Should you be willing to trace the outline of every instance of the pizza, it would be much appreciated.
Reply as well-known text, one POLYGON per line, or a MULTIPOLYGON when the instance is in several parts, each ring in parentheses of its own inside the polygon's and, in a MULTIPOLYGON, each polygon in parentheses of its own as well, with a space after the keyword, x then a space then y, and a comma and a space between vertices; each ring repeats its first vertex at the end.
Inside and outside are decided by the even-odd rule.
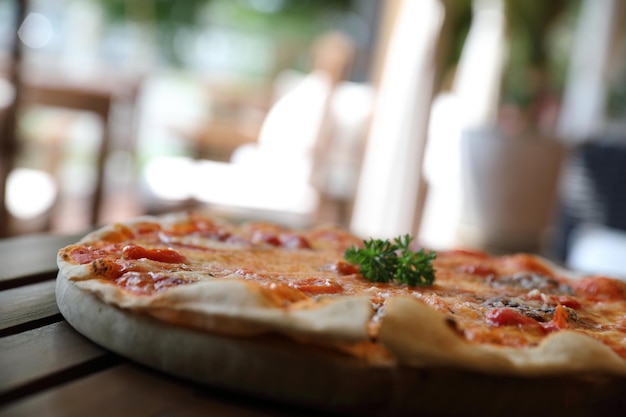
MULTIPOLYGON (((71 325, 91 339, 116 352, 159 369, 200 382, 274 395, 283 398, 367 405, 373 401, 424 407, 424 396, 404 387, 399 395, 399 380, 423 387, 425 374, 446 375, 439 385, 461 380, 466 392, 472 381, 487 379, 496 388, 503 381, 517 381, 519 395, 529 390, 536 396, 542 381, 570 381, 562 393, 573 406, 571 381, 582 381, 579 390, 590 393, 589 381, 621 381, 626 374, 626 282, 600 276, 578 276, 531 254, 496 256, 469 250, 430 251, 416 247, 411 238, 397 239, 395 246, 381 240, 365 240, 330 224, 303 230, 266 222, 233 223, 202 212, 184 212, 153 217, 147 216, 103 227, 58 252, 57 298, 60 310, 71 325), (366 276, 371 268, 347 255, 373 248, 375 242, 398 264, 400 247, 427 268, 417 274, 418 281, 385 280, 366 276)), ((598 393, 607 393, 606 385, 594 386, 598 393)), ((623 395, 624 383, 616 385, 623 395)), ((415 264, 407 270, 415 274, 415 264)))

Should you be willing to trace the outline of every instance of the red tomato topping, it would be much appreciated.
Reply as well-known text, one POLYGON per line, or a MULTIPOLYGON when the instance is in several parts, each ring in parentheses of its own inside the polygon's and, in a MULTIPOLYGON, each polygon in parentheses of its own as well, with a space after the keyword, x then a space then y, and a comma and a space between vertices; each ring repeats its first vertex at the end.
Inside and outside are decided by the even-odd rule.
POLYGON ((99 258, 93 261, 90 266, 93 274, 100 278, 110 280, 114 280, 118 278, 122 275, 122 271, 123 267, 114 259, 110 257, 102 257, 104 258, 99 258))
POLYGON ((164 231, 169 235, 175 235, 177 236, 190 234, 194 233, 198 231, 198 226, 190 221, 185 223, 177 223, 164 231))
POLYGON ((449 255, 453 256, 460 255, 469 256, 479 258, 486 259, 490 257, 490 255, 484 252, 476 250, 464 249, 453 249, 451 250, 439 252, 439 254, 444 256, 449 255))
POLYGON ((571 297, 567 296, 559 296, 558 299, 558 304, 571 308, 575 310, 579 309, 582 307, 581 303, 577 300, 571 297))
POLYGON ((358 274, 360 271, 359 267, 348 262, 343 260, 338 260, 333 267, 333 269, 342 275, 349 275, 358 274))
POLYGON ((232 234, 230 232, 226 227, 209 219, 198 216, 191 216, 187 222, 183 222, 177 223, 165 231, 167 235, 184 236, 184 235, 197 234, 221 241, 225 241, 230 238, 232 234))
POLYGON ((133 229, 135 232, 135 234, 140 235, 153 233, 157 233, 162 230, 160 224, 153 222, 141 222, 133 225, 133 229))
POLYGON ((307 239, 302 236, 294 234, 282 234, 279 239, 283 247, 293 249, 311 249, 311 245, 307 239))
POLYGON ((92 246, 76 246, 70 250, 69 255, 70 259, 74 262, 80 264, 85 264, 90 263, 107 255, 107 253, 104 249, 91 247, 92 246))
POLYGON ((497 271, 493 268, 489 266, 481 264, 464 264, 459 267, 459 270, 466 273, 485 277, 488 276, 493 276, 497 275, 497 271))
POLYGON ((134 232, 129 226, 121 224, 114 224, 111 228, 107 230, 102 232, 99 236, 99 242, 96 243, 96 245, 102 244, 103 242, 112 243, 120 243, 125 241, 135 236, 134 232))
POLYGON ((543 275, 547 277, 552 277, 553 273, 551 269, 545 265, 542 261, 528 254, 518 254, 510 256, 501 258, 504 262, 505 266, 509 267, 516 271, 523 271, 534 272, 543 275))
POLYGON ((280 246, 281 242, 279 238, 276 234, 267 231, 257 230, 252 234, 251 241, 254 244, 266 243, 272 246, 280 246))
POLYGON ((166 274, 162 274, 150 272, 128 272, 116 280, 117 285, 136 294, 143 294, 148 295, 152 294, 156 291, 161 291, 167 288, 182 285, 188 282, 179 278, 167 276, 166 274))
POLYGON ((537 326, 540 324, 535 320, 526 316, 512 308, 506 307, 496 308, 489 311, 486 315, 486 321, 490 324, 496 326, 537 326))
POLYGON ((290 286, 299 290, 306 294, 312 295, 323 294, 335 294, 339 293, 343 291, 343 287, 335 281, 330 279, 313 277, 295 281, 290 283, 290 286))
POLYGON ((291 303, 303 300, 307 298, 305 294, 304 294, 296 288, 290 286, 282 283, 273 283, 266 287, 261 287, 266 290, 267 290, 266 295, 276 303, 276 305, 285 306, 289 305, 291 303))
POLYGON ((615 300, 624 299, 626 296, 626 283, 618 280, 605 277, 585 277, 578 280, 573 283, 574 290, 597 299, 608 300, 615 300))
POLYGON ((278 234, 267 230, 257 230, 252 234, 251 241, 254 244, 263 243, 278 247, 282 247, 290 249, 311 249, 311 245, 305 237, 294 233, 282 233, 278 234))
POLYGON ((568 320, 569 314, 565 308, 565 307, 559 304, 555 309, 553 317, 551 321, 545 323, 541 323, 541 325, 546 331, 551 332, 562 330, 568 328, 568 320))
POLYGON ((122 251, 122 256, 127 259, 141 259, 143 258, 159 262, 172 263, 180 263, 185 262, 186 258, 175 250, 171 249, 147 249, 137 245, 126 245, 122 251))

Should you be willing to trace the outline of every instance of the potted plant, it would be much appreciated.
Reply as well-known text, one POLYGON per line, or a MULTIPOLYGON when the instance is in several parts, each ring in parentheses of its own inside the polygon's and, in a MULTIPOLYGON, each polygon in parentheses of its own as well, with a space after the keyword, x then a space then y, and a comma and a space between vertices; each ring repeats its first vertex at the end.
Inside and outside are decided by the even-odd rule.
POLYGON ((565 154, 565 147, 553 134, 558 112, 559 94, 564 65, 551 50, 550 36, 571 3, 561 0, 547 2, 540 0, 507 0, 505 6, 508 52, 502 76, 499 111, 496 126, 483 126, 465 130, 461 141, 462 167, 465 194, 465 207, 458 235, 462 243, 495 252, 541 251, 543 240, 550 224, 557 195, 561 164, 565 154))

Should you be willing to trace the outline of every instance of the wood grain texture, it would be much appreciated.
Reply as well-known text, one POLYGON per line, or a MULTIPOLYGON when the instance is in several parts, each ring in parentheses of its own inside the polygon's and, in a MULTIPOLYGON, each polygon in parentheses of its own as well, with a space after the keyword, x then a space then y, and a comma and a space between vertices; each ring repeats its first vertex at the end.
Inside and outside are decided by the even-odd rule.
POLYGON ((270 405, 247 404, 248 399, 244 397, 218 397, 209 392, 205 393, 194 385, 154 373, 133 365, 120 365, 76 381, 21 400, 0 409, 0 416, 33 416, 38 415, 71 417, 72 416, 86 416, 95 417, 115 415, 141 417, 164 416, 206 416, 213 415, 237 417, 299 416, 313 415, 304 411, 285 410, 281 411, 270 405))
POLYGON ((59 249, 77 241, 80 236, 27 235, 22 237, 0 240, 0 290, 55 277, 56 271, 56 256, 59 249))
POLYGON ((65 322, 59 322, 0 339, 0 370, 0 395, 4 394, 38 380, 105 355, 107 352, 89 341, 74 330, 65 322))
POLYGON ((55 297, 55 281, 47 281, 39 283, 7 290, 0 292, 0 331, 32 321, 55 315, 59 313, 55 297))

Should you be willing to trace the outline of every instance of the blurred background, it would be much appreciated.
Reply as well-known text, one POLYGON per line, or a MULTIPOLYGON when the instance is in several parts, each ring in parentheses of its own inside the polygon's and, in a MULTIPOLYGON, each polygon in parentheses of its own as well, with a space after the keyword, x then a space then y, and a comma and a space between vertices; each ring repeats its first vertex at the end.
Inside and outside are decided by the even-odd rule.
POLYGON ((364 237, 393 237, 406 232, 416 236, 421 244, 438 250, 461 246, 496 253, 530 251, 581 271, 626 276, 626 61, 625 4, 616 0, 4 0, 0 10, 0 237, 32 233, 79 234, 105 223, 146 214, 201 208, 235 220, 263 219, 301 228, 324 222, 337 223, 364 237))

